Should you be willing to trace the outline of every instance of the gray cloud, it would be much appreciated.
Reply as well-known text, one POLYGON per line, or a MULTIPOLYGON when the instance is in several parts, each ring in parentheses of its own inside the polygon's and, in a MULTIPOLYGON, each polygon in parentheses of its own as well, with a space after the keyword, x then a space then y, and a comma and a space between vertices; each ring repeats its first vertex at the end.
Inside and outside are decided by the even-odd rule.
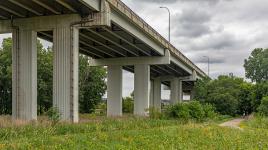
POLYGON ((174 32, 174 36, 195 37, 197 37, 210 33, 211 31, 211 30, 208 24, 208 23, 211 19, 211 17, 207 12, 199 10, 191 9, 186 9, 182 10, 182 13, 175 15, 172 24, 174 24, 173 28, 174 32))

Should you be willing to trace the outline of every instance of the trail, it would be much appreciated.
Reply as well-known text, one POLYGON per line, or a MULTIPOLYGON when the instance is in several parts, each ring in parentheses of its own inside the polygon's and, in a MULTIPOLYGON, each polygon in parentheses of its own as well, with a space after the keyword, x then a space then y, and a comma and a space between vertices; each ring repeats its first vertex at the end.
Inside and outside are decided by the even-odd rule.
POLYGON ((242 130, 239 126, 241 122, 245 120, 246 119, 240 118, 236 118, 238 119, 234 119, 223 123, 218 126, 225 127, 236 128, 242 130))

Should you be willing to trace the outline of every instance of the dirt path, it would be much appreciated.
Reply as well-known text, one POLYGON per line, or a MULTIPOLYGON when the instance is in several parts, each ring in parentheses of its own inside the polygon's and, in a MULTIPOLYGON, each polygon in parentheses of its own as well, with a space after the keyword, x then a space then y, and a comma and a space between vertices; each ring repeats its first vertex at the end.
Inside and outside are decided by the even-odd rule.
POLYGON ((239 126, 240 123, 246 119, 240 118, 236 118, 238 119, 235 119, 225 122, 219 125, 222 127, 229 127, 234 128, 241 129, 239 126))

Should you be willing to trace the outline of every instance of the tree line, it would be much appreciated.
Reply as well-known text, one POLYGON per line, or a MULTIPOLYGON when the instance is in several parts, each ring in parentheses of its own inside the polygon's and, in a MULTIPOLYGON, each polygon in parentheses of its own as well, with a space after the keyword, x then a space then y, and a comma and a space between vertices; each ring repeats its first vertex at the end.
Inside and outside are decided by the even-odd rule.
POLYGON ((247 115, 253 112, 259 112, 268 115, 268 53, 268 49, 256 48, 258 49, 254 49, 248 59, 245 59, 244 67, 246 72, 245 76, 252 81, 248 82, 242 78, 231 76, 220 76, 216 79, 212 80, 208 78, 198 81, 195 87, 195 99, 203 103, 208 103, 213 105, 219 113, 226 115, 233 115, 231 116, 240 115, 247 115), (265 109, 267 112, 266 114, 265 109))
MULTIPOLYGON (((93 112, 95 108, 101 101, 102 97, 105 93, 106 89, 106 85, 105 81, 106 75, 106 69, 102 67, 89 67, 89 57, 80 54, 79 59, 79 109, 80 113, 89 113, 93 112)), ((37 79, 38 95, 37 99, 38 103, 38 114, 42 114, 48 111, 52 107, 53 79, 53 52, 51 47, 45 48, 38 39, 37 46, 37 50, 38 54, 37 61, 37 71, 38 75, 37 79)), ((12 38, 5 38, 2 43, 2 48, 0 48, 0 114, 12 114, 12 38)))

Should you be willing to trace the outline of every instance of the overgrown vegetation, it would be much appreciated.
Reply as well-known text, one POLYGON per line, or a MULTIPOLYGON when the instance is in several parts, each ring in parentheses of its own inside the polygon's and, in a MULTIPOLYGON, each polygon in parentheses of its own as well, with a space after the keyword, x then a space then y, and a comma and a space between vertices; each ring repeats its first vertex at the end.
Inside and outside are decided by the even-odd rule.
POLYGON ((246 115, 250 114, 254 111, 256 112, 260 104, 263 97, 268 96, 268 86, 267 82, 264 82, 257 84, 248 83, 241 78, 230 76, 220 76, 214 80, 206 79, 198 81, 195 87, 195 99, 203 103, 208 103, 212 105, 216 108, 216 111, 223 115, 230 115, 234 116, 239 115, 246 115))
POLYGON ((18 127, 12 127, 0 128, 0 149, 157 149, 223 149, 268 149, 268 129, 262 129, 254 130, 246 128, 242 131, 235 129, 220 127, 213 123, 206 123, 202 124, 192 123, 182 124, 181 121, 175 120, 163 120, 155 119, 135 118, 129 117, 127 118, 98 120, 80 124, 59 124, 52 126, 49 124, 43 123, 18 127))
POLYGON ((201 104, 200 102, 196 101, 191 101, 193 102, 185 103, 180 103, 173 105, 169 106, 166 112, 167 116, 170 118, 181 119, 179 120, 187 121, 193 119, 193 120, 202 121, 209 119, 214 119, 217 115, 214 110, 216 109, 211 105, 209 104, 201 104))

